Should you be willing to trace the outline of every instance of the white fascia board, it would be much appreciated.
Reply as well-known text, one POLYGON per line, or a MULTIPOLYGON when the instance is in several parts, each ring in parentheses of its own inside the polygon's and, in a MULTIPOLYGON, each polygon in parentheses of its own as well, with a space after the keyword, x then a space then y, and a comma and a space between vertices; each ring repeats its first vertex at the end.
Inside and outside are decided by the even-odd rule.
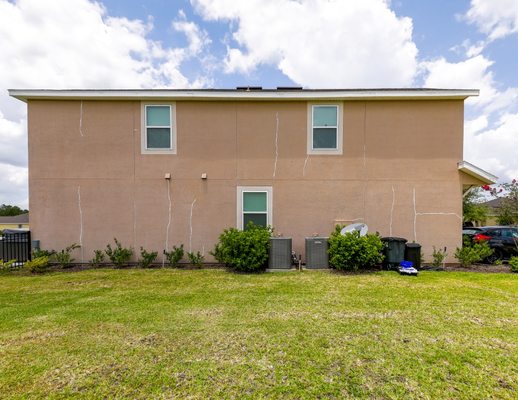
POLYGON ((497 183, 498 177, 470 163, 466 161, 462 161, 458 163, 458 170, 463 172, 478 179, 486 184, 492 184, 497 183))
POLYGON ((9 95, 25 102, 32 99, 76 100, 80 99, 103 100, 208 100, 218 100, 222 101, 241 100, 255 101, 268 100, 373 100, 393 100, 464 99, 471 96, 479 96, 479 90, 469 89, 390 89, 379 90, 375 89, 355 90, 234 90, 183 90, 165 89, 143 90, 58 90, 36 89, 9 89, 9 95))

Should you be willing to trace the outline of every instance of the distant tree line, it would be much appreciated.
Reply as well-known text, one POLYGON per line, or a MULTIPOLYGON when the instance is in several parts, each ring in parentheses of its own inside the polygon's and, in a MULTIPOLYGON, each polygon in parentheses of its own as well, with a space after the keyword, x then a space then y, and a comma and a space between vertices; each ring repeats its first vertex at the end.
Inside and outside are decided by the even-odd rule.
POLYGON ((3 204, 0 207, 0 216, 14 216, 24 214, 30 212, 26 209, 22 209, 20 208, 21 207, 3 204))

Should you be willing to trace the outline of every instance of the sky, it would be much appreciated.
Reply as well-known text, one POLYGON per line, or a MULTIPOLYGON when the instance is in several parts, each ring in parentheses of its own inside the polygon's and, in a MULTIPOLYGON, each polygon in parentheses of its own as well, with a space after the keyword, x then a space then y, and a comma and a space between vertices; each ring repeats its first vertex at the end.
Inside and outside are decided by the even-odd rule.
POLYGON ((7 89, 134 88, 233 88, 240 86, 327 88, 410 88, 414 87, 480 89, 480 96, 465 101, 464 159, 498 176, 503 183, 518 177, 518 0, 155 0, 0 0, 0 203, 28 207, 27 130, 26 104, 8 96, 7 89))

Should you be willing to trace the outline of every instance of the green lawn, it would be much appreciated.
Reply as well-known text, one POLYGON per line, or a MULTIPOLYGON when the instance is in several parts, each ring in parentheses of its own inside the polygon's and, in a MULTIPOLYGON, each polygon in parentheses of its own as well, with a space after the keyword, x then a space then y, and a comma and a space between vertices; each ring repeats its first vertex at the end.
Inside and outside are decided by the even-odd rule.
POLYGON ((120 270, 103 269, 72 273, 57 273, 39 276, 0 274, 0 398, 268 398, 485 399, 489 398, 514 399, 518 398, 518 276, 509 274, 422 272, 419 277, 401 277, 392 272, 361 275, 344 275, 326 272, 280 273, 252 275, 234 274, 220 270, 120 270))

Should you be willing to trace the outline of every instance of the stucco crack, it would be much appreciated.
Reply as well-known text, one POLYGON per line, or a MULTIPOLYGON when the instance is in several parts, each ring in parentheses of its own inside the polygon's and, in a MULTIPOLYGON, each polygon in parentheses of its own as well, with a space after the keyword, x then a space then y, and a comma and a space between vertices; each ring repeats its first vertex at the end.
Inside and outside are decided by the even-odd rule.
POLYGON ((83 137, 82 125, 83 117, 83 102, 81 99, 80 106, 80 110, 79 127, 79 132, 81 137, 83 137))
POLYGON ((393 186, 392 187, 392 202, 390 214, 390 221, 389 232, 389 236, 392 236, 393 216, 394 209, 395 203, 395 190, 393 186))
POLYGON ((414 219, 413 227, 414 231, 414 242, 417 242, 416 227, 417 216, 416 205, 416 190, 414 186, 413 191, 413 201, 414 219))
POLYGON ((133 246, 136 247, 136 241, 137 223, 137 208, 135 198, 135 194, 133 194, 133 246))
MULTIPOLYGON (((168 221, 166 229, 165 251, 168 252, 169 236, 170 225, 171 223, 172 212, 171 189, 171 184, 170 179, 166 180, 167 184, 167 188, 168 208, 168 221)), ((165 252, 163 255, 162 266, 164 266, 165 262, 165 252)), ((192 212, 191 210, 191 214, 192 216, 192 212)))
POLYGON ((450 216, 454 216, 458 218, 462 221, 462 215, 461 217, 458 213, 450 212, 417 212, 416 207, 416 190, 417 189, 413 188, 413 197, 414 219, 414 242, 418 241, 417 240, 416 229, 417 220, 417 216, 428 215, 437 215, 450 216))
POLYGON ((305 159, 305 161, 303 167, 302 175, 305 176, 306 168, 309 158, 309 154, 308 154, 305 159))
POLYGON ((190 227, 189 246, 189 251, 192 252, 192 244, 193 228, 192 224, 193 212, 194 206, 197 200, 196 197, 191 204, 190 215, 190 227))
POLYGON ((363 147, 363 164, 364 168, 366 167, 366 163, 367 159, 366 154, 367 148, 366 144, 367 126, 367 103, 364 103, 364 111, 363 120, 364 118, 363 125, 363 142, 364 140, 363 147))
POLYGON ((417 215, 451 215, 455 216, 460 219, 462 219, 462 218, 459 214, 451 212, 418 212, 417 215))
POLYGON ((80 186, 78 186, 77 191, 78 202, 79 218, 79 224, 80 228, 79 237, 79 241, 81 256, 81 263, 84 263, 84 259, 83 240, 83 215, 81 203, 81 195, 80 186))
POLYGON ((278 157, 278 144, 279 124, 279 116, 277 111, 276 116, 276 121, 275 140, 275 157, 273 174, 273 178, 275 178, 276 174, 277 165, 278 157))

